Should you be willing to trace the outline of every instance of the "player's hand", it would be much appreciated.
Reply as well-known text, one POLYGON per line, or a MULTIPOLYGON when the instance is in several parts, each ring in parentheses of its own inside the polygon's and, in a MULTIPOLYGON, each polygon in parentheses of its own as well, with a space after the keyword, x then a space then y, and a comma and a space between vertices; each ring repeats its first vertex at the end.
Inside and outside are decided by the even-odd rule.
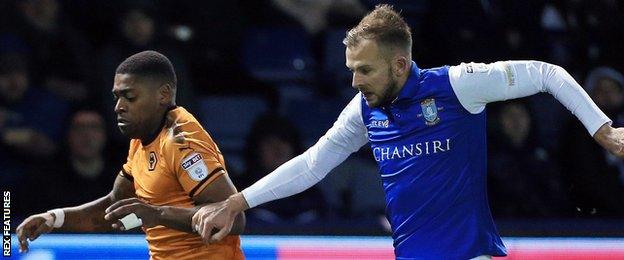
POLYGON ((600 127, 598 131, 594 134, 594 139, 605 149, 616 156, 624 158, 624 128, 614 128, 607 123, 600 127))
MULTIPOLYGON (((120 200, 113 204, 105 210, 106 214, 104 218, 109 221, 114 220, 118 220, 129 214, 134 213, 142 222, 142 226, 147 227, 151 227, 159 225, 159 221, 158 216, 160 215, 160 211, 159 207, 151 205, 137 198, 127 198, 129 199, 120 200)), ((116 222, 112 224, 113 229, 121 230, 125 230, 124 225, 120 221, 116 221, 116 222)))
POLYGON ((192 226, 200 235, 205 243, 209 244, 218 242, 230 233, 236 217, 241 212, 248 208, 248 205, 241 193, 237 193, 224 201, 210 204, 202 207, 196 212, 192 218, 192 226), (213 230, 219 230, 213 234, 213 230))
POLYGON ((33 241, 38 238, 41 234, 48 233, 52 231, 53 227, 52 222, 53 224, 55 220, 55 216, 51 213, 43 213, 39 214, 30 216, 21 223, 16 229, 18 240, 20 244, 20 252, 27 252, 29 247, 28 240, 33 241))

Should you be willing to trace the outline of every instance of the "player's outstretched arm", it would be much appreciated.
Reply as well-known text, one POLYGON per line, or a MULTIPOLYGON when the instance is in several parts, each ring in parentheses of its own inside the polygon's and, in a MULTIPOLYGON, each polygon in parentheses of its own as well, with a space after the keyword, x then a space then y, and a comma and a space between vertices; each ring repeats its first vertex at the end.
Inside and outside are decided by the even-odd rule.
POLYGON ((115 201, 134 196, 134 188, 132 183, 124 177, 118 176, 114 183, 113 190, 107 195, 94 201, 75 207, 59 209, 49 212, 32 215, 27 218, 17 227, 16 231, 20 245, 20 252, 24 252, 28 251, 28 242, 36 239, 42 234, 49 233, 55 228, 61 231, 82 232, 89 232, 106 231, 111 230, 111 222, 104 220, 104 210, 115 201))
POLYGON ((220 240, 236 226, 236 217, 245 210, 267 202, 287 197, 304 191, 322 180, 330 171, 341 163, 351 154, 368 142, 368 137, 361 113, 362 97, 358 93, 342 112, 332 127, 316 143, 302 154, 290 160, 242 191, 230 196, 224 201, 204 206, 193 216, 193 225, 206 243, 213 243, 220 240), (219 231, 213 235, 214 229, 219 231))
POLYGON ((608 123, 603 124, 594 135, 594 139, 605 149, 616 156, 624 158, 624 128, 614 128, 608 123))
MULTIPOLYGON (((132 198, 119 201, 113 204, 107 209, 105 219, 113 221, 133 213, 140 219, 142 227, 151 227, 159 225, 165 226, 186 232, 194 232, 195 230, 191 224, 191 218, 201 207, 217 201, 223 201, 236 192, 235 188, 228 176, 225 174, 218 178, 201 192, 193 198, 197 206, 193 208, 185 208, 170 206, 159 206, 151 205, 137 198, 132 198)), ((245 219, 244 214, 239 214, 235 219, 234 224, 234 228, 228 231, 225 235, 232 234, 239 234, 243 232, 245 223, 245 219)), ((125 228, 119 220, 111 224, 114 229, 124 230, 125 228)))

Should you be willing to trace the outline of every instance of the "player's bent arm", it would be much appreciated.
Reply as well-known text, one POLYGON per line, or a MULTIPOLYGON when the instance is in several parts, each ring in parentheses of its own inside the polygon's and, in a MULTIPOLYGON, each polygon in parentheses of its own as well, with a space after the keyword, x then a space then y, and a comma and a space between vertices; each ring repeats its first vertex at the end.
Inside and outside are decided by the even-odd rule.
POLYGON ((567 71, 559 66, 539 61, 505 61, 488 64, 462 64, 458 66, 452 66, 449 70, 449 75, 452 87, 462 106, 472 113, 479 113, 484 110, 487 103, 530 96, 542 92, 547 92, 551 94, 580 120, 593 137, 600 127, 611 121, 597 106, 583 89, 572 77, 567 71))
POLYGON ((59 231, 82 232, 93 232, 112 231, 111 224, 114 221, 108 221, 104 219, 105 209, 117 201, 135 196, 135 190, 132 182, 125 177, 118 175, 114 183, 112 191, 108 195, 96 200, 76 207, 64 208, 62 209, 65 215, 65 220, 63 226, 58 229, 59 231))
MULTIPOLYGON (((115 229, 124 230, 140 226, 148 228, 160 225, 186 232, 191 232, 196 231, 191 224, 191 217, 203 206, 208 204, 225 200, 229 196, 237 191, 227 175, 224 174, 218 177, 198 194, 192 198, 197 206, 192 208, 186 208, 171 206, 161 206, 151 205, 144 201, 137 198, 124 199, 116 202, 106 209, 105 219, 113 221, 112 227, 115 229), (124 224, 120 219, 132 213, 140 221, 132 220, 124 224)), ((245 219, 243 214, 239 214, 236 218, 235 225, 231 234, 240 234, 244 230, 245 219)))
POLYGON ((302 154, 288 161, 266 176, 241 192, 232 195, 225 201, 204 206, 192 217, 192 223, 206 242, 211 243, 220 240, 229 232, 237 215, 247 209, 266 202, 290 196, 304 191, 324 178, 330 171, 341 163, 352 153, 356 151, 368 141, 366 128, 363 122, 361 111, 362 99, 358 93, 344 109, 334 124, 318 142, 302 154), (216 228, 220 231, 212 235, 212 230, 216 228))
POLYGON ((589 133, 603 148, 617 156, 624 157, 624 128, 612 128, 610 119, 601 111, 584 90, 572 77, 566 70, 559 66, 539 61, 507 61, 488 64, 462 64, 458 66, 452 66, 449 70, 449 75, 452 87, 462 106, 472 113, 481 113, 487 103, 523 97, 535 94, 539 92, 547 92, 551 94, 579 119, 589 133))
POLYGON ((229 231, 232 226, 235 216, 247 209, 266 202, 286 197, 302 192, 323 179, 330 171, 341 163, 352 153, 368 142, 367 131, 362 118, 361 110, 362 100, 361 95, 357 94, 342 112, 332 127, 318 142, 302 154, 288 161, 266 176, 241 192, 232 195, 225 201, 204 206, 192 217, 192 223, 205 241, 210 243, 221 240, 229 231), (215 227, 219 232, 211 234, 215 227))
POLYGON ((334 168, 344 161, 351 154, 368 142, 367 130, 363 122, 361 111, 362 101, 361 95, 357 94, 343 110, 334 124, 316 143, 302 154, 290 160, 246 189, 242 190, 242 196, 249 207, 253 207, 274 200, 290 196, 304 191, 320 181, 334 168))
POLYGON ((302 154, 292 159, 279 167, 274 171, 241 192, 231 195, 226 201, 202 206, 192 218, 192 223, 206 243, 213 243, 220 240, 234 228, 235 218, 245 210, 266 202, 286 197, 302 192, 317 183, 325 177, 329 171, 345 160, 352 152, 337 152, 338 146, 328 139, 321 138, 315 145, 302 154), (212 235, 214 229, 220 230, 212 235))

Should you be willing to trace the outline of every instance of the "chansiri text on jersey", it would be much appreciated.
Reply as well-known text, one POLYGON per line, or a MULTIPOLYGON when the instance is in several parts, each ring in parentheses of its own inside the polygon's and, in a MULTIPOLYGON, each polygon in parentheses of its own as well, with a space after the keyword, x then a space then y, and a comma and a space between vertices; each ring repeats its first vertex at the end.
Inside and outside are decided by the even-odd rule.
POLYGON ((399 146, 377 147, 373 148, 373 153, 375 160, 379 162, 387 160, 402 159, 408 157, 420 156, 450 151, 451 149, 451 140, 452 139, 448 138, 444 140, 436 140, 414 143, 410 144, 406 144, 399 146))

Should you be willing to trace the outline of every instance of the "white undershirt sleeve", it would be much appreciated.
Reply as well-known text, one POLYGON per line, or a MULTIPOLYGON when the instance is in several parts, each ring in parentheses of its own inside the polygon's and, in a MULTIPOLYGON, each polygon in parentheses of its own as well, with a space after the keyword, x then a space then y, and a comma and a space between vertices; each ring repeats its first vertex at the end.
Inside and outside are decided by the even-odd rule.
POLYGON ((286 197, 302 192, 320 181, 334 168, 344 161, 350 154, 357 151, 362 146, 368 142, 367 131, 364 125, 361 114, 361 98, 359 92, 341 113, 334 125, 315 144, 302 154, 288 161, 249 187, 243 190, 242 193, 251 208, 266 202, 286 197))
POLYGON ((455 93, 462 106, 471 113, 476 114, 484 110, 487 103, 523 97, 535 94, 539 92, 547 92, 551 94, 579 119, 592 136, 603 124, 612 122, 596 105, 578 83, 573 79, 569 73, 559 66, 539 61, 505 61, 488 64, 478 63, 463 63, 458 66, 452 66, 449 70, 450 82, 455 93))

